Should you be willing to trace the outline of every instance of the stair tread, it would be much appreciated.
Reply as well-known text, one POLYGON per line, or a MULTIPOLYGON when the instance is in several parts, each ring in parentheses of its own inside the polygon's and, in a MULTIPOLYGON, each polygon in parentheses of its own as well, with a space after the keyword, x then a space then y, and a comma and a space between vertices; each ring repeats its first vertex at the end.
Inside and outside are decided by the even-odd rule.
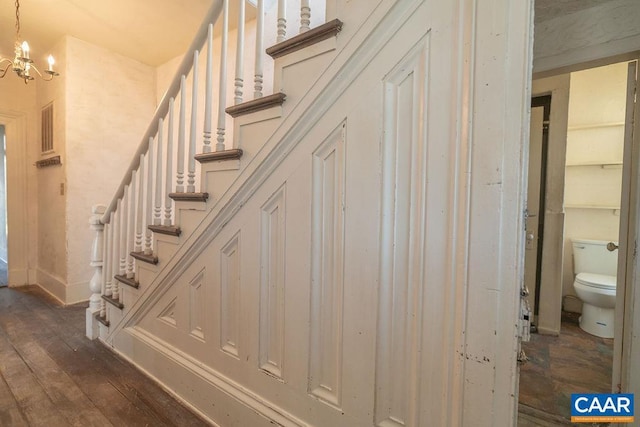
POLYGON ((225 112, 235 118, 236 117, 267 109, 276 106, 282 105, 286 98, 286 94, 279 92, 274 94, 265 96, 258 98, 232 106, 226 108, 225 112))
POLYGON ((114 278, 120 282, 124 284, 134 288, 138 288, 139 286, 139 282, 132 278, 129 278, 125 276, 121 275, 115 275, 114 278))
POLYGON ((169 196, 172 199, 176 201, 188 201, 205 202, 208 198, 209 194, 205 192, 206 193, 170 193, 169 196))
POLYGON ((336 35, 341 31, 343 23, 338 19, 334 19, 324 24, 286 40, 266 49, 266 53, 274 59, 302 49, 324 40, 325 40, 336 35))
POLYGON ((181 232, 181 231, 180 227, 175 226, 155 225, 150 225, 149 224, 148 229, 156 233, 157 233, 176 236, 180 236, 181 232))
POLYGON ((215 151, 215 152, 196 154, 195 159, 201 163, 205 163, 209 162, 239 159, 243 153, 242 149, 228 149, 230 150, 215 151))
POLYGON ((120 301, 113 298, 111 297, 113 296, 102 295, 102 299, 108 302, 116 307, 120 309, 123 309, 124 307, 123 303, 120 302, 120 301))
POLYGON ((141 261, 151 264, 155 264, 154 265, 158 263, 158 257, 152 254, 146 254, 143 252, 131 252, 130 255, 134 258, 141 261))
POLYGON ((106 315, 105 317, 100 316, 100 313, 98 312, 94 316, 97 321, 107 327, 111 326, 110 325, 110 322, 106 319, 106 315))

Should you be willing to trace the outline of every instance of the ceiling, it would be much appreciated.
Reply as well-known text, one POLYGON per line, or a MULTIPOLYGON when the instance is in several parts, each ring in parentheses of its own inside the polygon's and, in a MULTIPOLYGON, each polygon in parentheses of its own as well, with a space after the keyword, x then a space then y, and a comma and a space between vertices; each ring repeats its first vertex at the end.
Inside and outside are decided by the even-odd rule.
MULTIPOLYGON (((152 66, 158 66, 183 53, 190 43, 210 5, 212 0, 23 0, 20 8, 21 36, 29 41, 33 57, 45 60, 48 50, 66 34, 102 47, 152 66)), ((537 22, 589 8, 610 0, 535 0, 535 17, 537 22)), ((0 53, 13 56, 13 44, 15 37, 15 8, 13 0, 3 0, 0 4, 0 53)), ((235 10, 230 11, 230 23, 234 23, 235 10)), ((254 17, 252 8, 248 8, 247 19, 254 17)))
POLYGON ((570 14, 613 0, 535 0, 535 22, 541 22, 556 17, 570 14))
MULTIPOLYGON (((201 23, 204 15, 208 10, 212 0, 23 0, 20 7, 21 36, 28 41, 34 58, 46 58, 47 51, 66 34, 113 51, 152 66, 157 66, 183 53, 189 45, 201 23)), ((0 4, 0 52, 6 55, 13 55, 13 46, 15 38, 15 8, 13 0, 3 0, 0 4)))

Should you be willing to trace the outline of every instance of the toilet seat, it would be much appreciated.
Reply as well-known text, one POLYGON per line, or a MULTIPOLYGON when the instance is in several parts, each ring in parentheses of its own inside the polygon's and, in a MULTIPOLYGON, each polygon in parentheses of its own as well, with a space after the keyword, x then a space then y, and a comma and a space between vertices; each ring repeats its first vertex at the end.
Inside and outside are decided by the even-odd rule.
POLYGON ((575 279, 576 282, 585 286, 601 289, 610 290, 616 290, 616 277, 614 276, 598 274, 590 273, 583 273, 578 274, 575 279))

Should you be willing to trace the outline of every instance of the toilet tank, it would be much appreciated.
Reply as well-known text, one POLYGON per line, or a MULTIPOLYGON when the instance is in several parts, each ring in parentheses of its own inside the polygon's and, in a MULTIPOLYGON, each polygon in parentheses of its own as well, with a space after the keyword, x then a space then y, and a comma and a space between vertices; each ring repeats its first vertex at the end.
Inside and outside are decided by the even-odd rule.
POLYGON ((582 239, 572 239, 573 248, 574 268, 574 274, 584 273, 582 272, 608 275, 613 276, 617 276, 617 260, 618 250, 610 251, 605 247, 611 241, 605 241, 582 239))

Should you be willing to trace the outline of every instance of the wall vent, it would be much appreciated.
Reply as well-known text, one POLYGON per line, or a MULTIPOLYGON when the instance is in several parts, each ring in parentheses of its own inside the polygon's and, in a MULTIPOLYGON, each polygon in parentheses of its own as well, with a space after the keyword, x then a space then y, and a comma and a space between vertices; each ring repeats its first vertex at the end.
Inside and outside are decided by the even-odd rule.
POLYGON ((49 104, 42 109, 41 134, 41 152, 44 153, 53 152, 53 104, 49 104))

